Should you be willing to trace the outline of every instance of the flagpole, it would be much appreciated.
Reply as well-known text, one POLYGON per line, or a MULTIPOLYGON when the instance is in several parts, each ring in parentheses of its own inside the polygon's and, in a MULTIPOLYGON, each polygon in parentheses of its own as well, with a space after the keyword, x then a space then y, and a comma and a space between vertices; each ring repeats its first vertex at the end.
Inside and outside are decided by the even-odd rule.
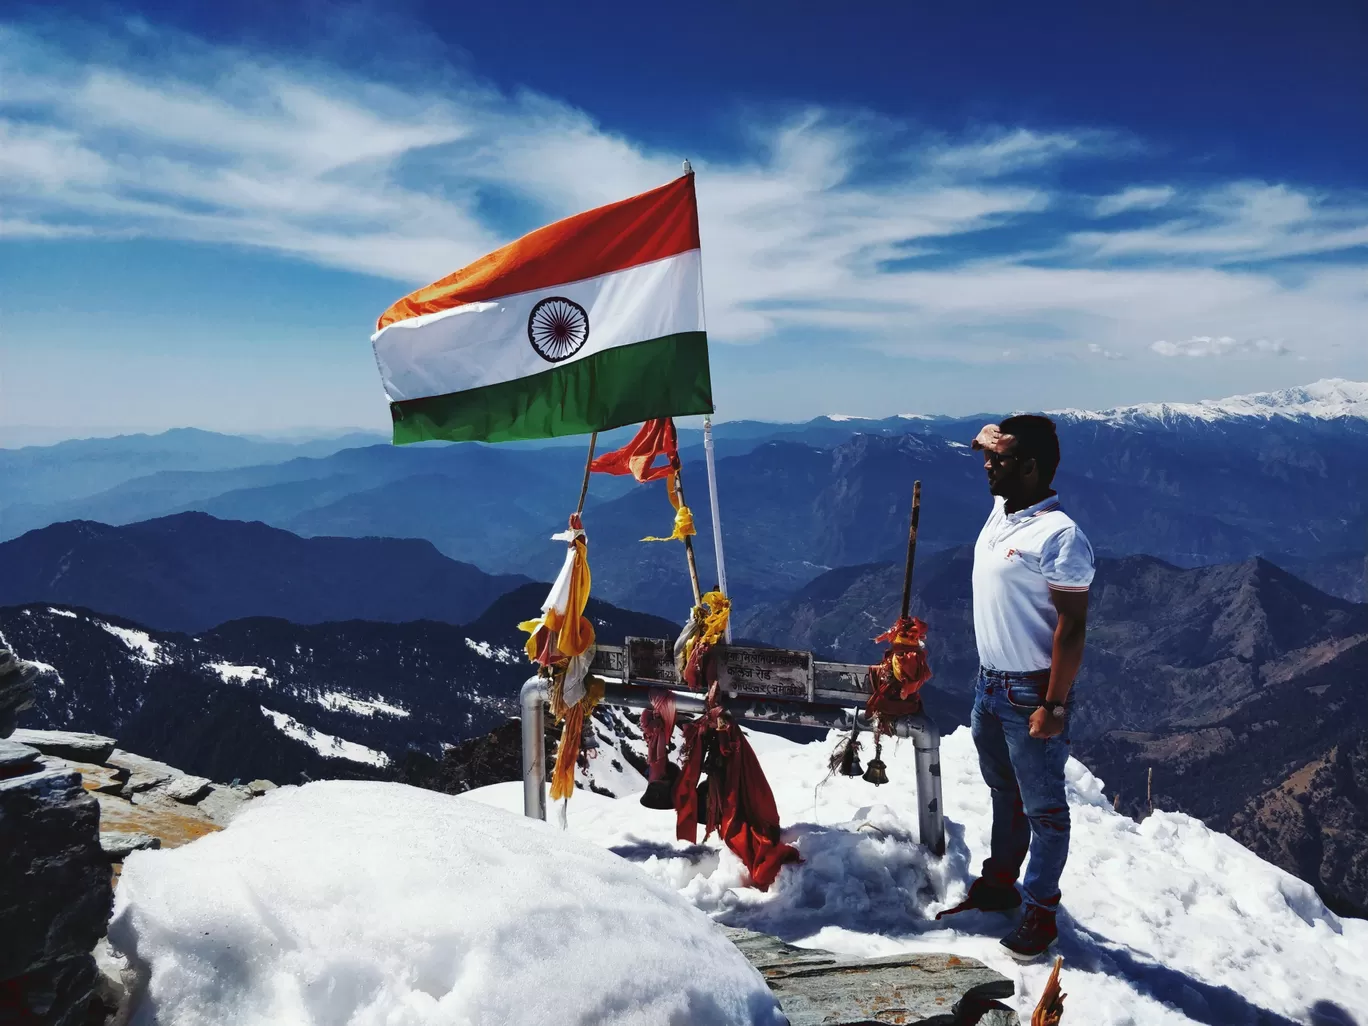
MULTIPOLYGON (((714 448, 713 441, 711 419, 710 415, 704 418, 705 453, 716 566, 718 590, 725 596, 730 597, 726 576, 716 481, 714 448)), ((685 175, 694 176, 694 171, 689 160, 685 159, 683 163, 683 171, 685 175)), ((732 639, 731 623, 729 618, 726 629, 725 639, 729 644, 732 639)), ((702 298, 703 286, 700 274, 700 298, 702 298)), ((693 566, 693 555, 690 549, 691 568, 693 566)))
MULTIPOLYGON (((686 552, 688 566, 693 593, 695 607, 700 606, 702 595, 695 554, 691 536, 686 534, 683 540, 686 552)), ((682 470, 677 466, 674 475, 675 487, 681 506, 687 506, 682 483, 682 470)))
POLYGON ((576 516, 582 514, 588 491, 598 432, 596 429, 591 435, 582 486, 576 510, 576 516))
MULTIPOLYGON (((718 587, 724 596, 729 596, 724 554, 716 480, 714 446, 711 415, 704 418, 704 436, 707 473, 710 496, 710 507, 718 581, 718 587)), ((731 626, 728 618, 725 641, 731 643, 731 626)))

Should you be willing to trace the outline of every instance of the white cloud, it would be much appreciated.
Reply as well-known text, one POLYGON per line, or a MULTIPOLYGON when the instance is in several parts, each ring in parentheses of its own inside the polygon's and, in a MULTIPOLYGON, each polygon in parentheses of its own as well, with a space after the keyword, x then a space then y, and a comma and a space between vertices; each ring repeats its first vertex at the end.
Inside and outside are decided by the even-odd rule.
POLYGON ((1069 239, 1076 253, 1104 259, 1125 258, 1200 260, 1215 263, 1262 261, 1313 254, 1332 253, 1368 245, 1368 197, 1342 197, 1300 190, 1285 184, 1244 181, 1223 184, 1199 194, 1170 220, 1156 226, 1126 231, 1077 233, 1069 239))
POLYGON ((1094 206, 1094 214, 1098 217, 1109 217, 1129 210, 1150 210, 1160 208, 1172 200, 1177 190, 1170 186, 1148 187, 1136 186, 1099 199, 1094 206))
POLYGON ((1155 341, 1149 348, 1160 356, 1197 358, 1233 355, 1286 355, 1291 351, 1283 342, 1262 338, 1238 341, 1230 336, 1195 336, 1181 342, 1155 341))
MULTIPOLYGON (((710 333, 719 343, 811 336, 892 354, 988 363, 1004 350, 1070 360, 1082 349, 1107 359, 1143 354, 1152 340, 1197 331, 1210 338, 1295 338, 1300 352, 1363 344, 1368 302, 1362 264, 1316 264, 1291 275, 1229 267, 1230 263, 1368 244, 1368 217, 1360 200, 1277 184, 1233 182, 1192 194, 1164 186, 1135 187, 1098 201, 1096 210, 1163 209, 1168 219, 1146 230, 1084 232, 1061 238, 1049 253, 986 250, 967 233, 1036 217, 1072 198, 1025 174, 1066 160, 1117 159, 1135 145, 1092 130, 1041 132, 1018 126, 932 138, 880 119, 812 108, 784 118, 751 122, 748 150, 725 157, 696 153, 710 333), (909 258, 942 255, 952 248, 977 255, 932 265, 909 258)), ((388 82, 315 61, 294 64, 145 28, 135 53, 110 40, 87 52, 69 34, 0 28, 0 236, 133 235, 261 248, 318 264, 393 278, 407 288, 431 281, 539 223, 660 184, 679 173, 679 158, 602 127, 587 113, 533 92, 507 94, 448 67, 388 82)))

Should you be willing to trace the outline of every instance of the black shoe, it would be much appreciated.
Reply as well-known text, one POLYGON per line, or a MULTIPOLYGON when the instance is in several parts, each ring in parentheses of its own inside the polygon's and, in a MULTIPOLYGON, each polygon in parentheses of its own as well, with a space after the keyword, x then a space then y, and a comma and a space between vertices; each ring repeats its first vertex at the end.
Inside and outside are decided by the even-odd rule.
POLYGON ((1031 962, 1045 954, 1055 943, 1058 936, 1055 910, 1030 904, 1016 929, 1000 942, 1013 958, 1020 962, 1031 962))
POLYGON ((935 917, 938 921, 944 917, 972 910, 996 912, 1009 912, 1019 907, 1023 901, 1014 884, 1001 884, 979 877, 971 885, 965 900, 958 905, 940 912, 935 917))

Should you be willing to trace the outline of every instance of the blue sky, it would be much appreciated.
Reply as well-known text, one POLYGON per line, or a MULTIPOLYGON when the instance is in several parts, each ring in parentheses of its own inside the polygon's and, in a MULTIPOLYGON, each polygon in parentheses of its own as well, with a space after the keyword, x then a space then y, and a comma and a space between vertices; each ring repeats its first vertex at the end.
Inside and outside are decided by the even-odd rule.
POLYGON ((0 6, 0 430, 31 424, 56 433, 192 425, 251 432, 388 423, 367 335, 391 300, 543 222, 668 181, 687 155, 697 170, 718 415, 729 418, 1046 408, 1212 397, 1335 376, 1368 379, 1368 13, 1361 3, 1279 4, 705 4, 295 4, 261 3, 0 6))

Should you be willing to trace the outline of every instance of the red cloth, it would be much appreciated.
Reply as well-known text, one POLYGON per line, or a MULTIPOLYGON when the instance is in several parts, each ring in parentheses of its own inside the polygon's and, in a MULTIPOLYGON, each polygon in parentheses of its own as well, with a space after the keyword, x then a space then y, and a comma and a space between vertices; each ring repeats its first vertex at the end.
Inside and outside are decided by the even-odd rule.
POLYGON ((640 722, 648 753, 649 782, 665 781, 668 776, 668 748, 674 728, 676 717, 676 710, 673 692, 663 688, 651 688, 650 693, 651 705, 641 712, 640 722))
POLYGON ((632 440, 621 449, 603 454, 590 463, 590 471, 617 475, 631 475, 641 482, 658 480, 666 477, 679 466, 676 430, 671 417, 645 422, 632 440), (667 462, 662 466, 653 466, 656 458, 663 455, 667 462))
POLYGON ((908 715, 919 715, 923 710, 919 689, 932 676, 924 645, 927 629, 925 624, 916 617, 903 618, 874 641, 890 643, 881 663, 870 667, 871 692, 866 711, 872 716, 881 713, 885 728, 888 720, 908 715))
POLYGON ((674 791, 678 839, 697 842, 697 789, 709 742, 714 746, 719 768, 709 772, 710 789, 717 800, 710 800, 705 838, 716 829, 724 842, 745 863, 755 887, 764 892, 774 882, 782 865, 800 860, 797 850, 779 840, 780 822, 773 795, 756 756, 740 728, 715 710, 684 727, 686 759, 674 791))

